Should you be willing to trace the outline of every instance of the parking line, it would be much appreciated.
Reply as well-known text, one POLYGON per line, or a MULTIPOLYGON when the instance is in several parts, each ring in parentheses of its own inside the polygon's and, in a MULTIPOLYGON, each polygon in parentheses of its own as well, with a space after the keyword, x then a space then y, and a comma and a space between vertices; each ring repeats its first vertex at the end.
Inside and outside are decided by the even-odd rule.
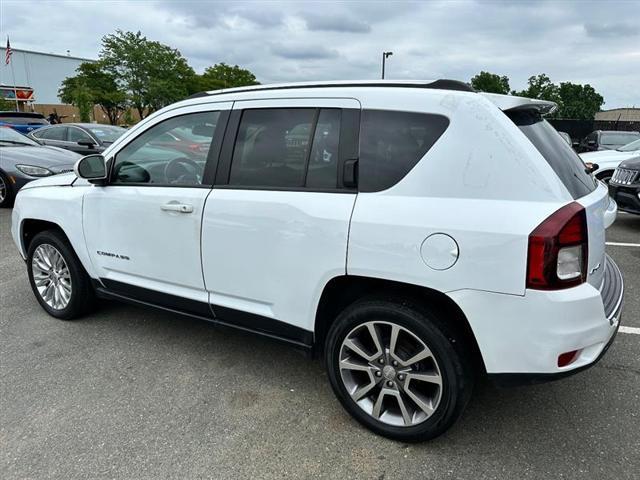
POLYGON ((619 329, 620 332, 623 333, 640 335, 640 328, 623 326, 620 326, 619 329))
POLYGON ((634 243, 616 242, 606 242, 606 245, 615 246, 634 247, 640 247, 640 244, 638 243, 634 243))

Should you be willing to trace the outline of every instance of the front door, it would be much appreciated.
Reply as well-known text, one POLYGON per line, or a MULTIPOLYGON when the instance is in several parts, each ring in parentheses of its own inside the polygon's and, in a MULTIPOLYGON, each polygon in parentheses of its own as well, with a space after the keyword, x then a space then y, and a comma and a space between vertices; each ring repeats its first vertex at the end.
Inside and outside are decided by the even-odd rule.
POLYGON ((210 312, 202 275, 200 237, 202 212, 211 187, 209 170, 217 160, 218 147, 231 104, 212 103, 170 111, 122 139, 122 147, 117 146, 114 155, 109 155, 110 179, 108 186, 91 188, 84 198, 83 223, 89 254, 102 282, 108 289, 126 296, 199 314, 210 312), (167 132, 174 142, 165 141, 158 146, 158 138, 165 139, 167 132))

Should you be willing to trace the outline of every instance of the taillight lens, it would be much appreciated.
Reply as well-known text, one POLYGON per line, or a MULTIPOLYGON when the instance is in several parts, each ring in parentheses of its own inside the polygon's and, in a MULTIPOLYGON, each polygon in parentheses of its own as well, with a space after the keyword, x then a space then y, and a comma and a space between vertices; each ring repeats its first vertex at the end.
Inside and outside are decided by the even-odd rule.
POLYGON ((558 210, 543 222, 530 234, 528 246, 527 289, 554 290, 572 287, 583 283, 586 279, 587 274, 588 244, 588 236, 585 210, 579 203, 573 202, 558 210))

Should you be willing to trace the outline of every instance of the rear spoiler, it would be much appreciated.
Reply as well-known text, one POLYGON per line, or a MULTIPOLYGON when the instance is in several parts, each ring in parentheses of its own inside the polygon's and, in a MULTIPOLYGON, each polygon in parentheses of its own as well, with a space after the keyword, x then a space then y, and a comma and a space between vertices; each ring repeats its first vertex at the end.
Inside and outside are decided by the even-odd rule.
POLYGON ((516 96, 480 92, 480 94, 492 102, 503 111, 526 110, 534 110, 543 115, 553 113, 557 108, 557 103, 549 101, 516 96))

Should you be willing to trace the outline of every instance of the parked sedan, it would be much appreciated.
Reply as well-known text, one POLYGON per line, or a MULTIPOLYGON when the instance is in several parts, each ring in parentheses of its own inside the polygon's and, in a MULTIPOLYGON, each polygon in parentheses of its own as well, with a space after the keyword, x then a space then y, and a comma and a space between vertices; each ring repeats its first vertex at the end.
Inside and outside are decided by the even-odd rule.
POLYGON ((27 183, 35 179, 61 173, 72 171, 74 163, 82 156, 75 153, 55 147, 44 146, 10 128, 0 126, 0 207, 7 207, 12 205, 16 193, 27 183))
POLYGON ((117 126, 87 123, 66 123, 49 126, 30 133, 29 136, 41 144, 45 145, 58 147, 85 155, 97 153, 101 153, 127 130, 117 126))
POLYGON ((597 164, 598 168, 594 172, 597 178, 607 183, 613 174, 615 169, 619 166, 621 162, 634 157, 640 156, 640 138, 617 149, 583 153, 579 155, 585 163, 597 164))
POLYGON ((583 139, 579 146, 579 152, 589 152, 607 150, 614 150, 636 140, 640 139, 640 132, 634 131, 606 131, 598 130, 591 133, 583 139))
POLYGON ((30 112, 8 111, 2 111, 0 114, 0 127, 7 126, 23 134, 27 134, 37 129, 49 124, 49 123, 44 116, 38 113, 30 112))

